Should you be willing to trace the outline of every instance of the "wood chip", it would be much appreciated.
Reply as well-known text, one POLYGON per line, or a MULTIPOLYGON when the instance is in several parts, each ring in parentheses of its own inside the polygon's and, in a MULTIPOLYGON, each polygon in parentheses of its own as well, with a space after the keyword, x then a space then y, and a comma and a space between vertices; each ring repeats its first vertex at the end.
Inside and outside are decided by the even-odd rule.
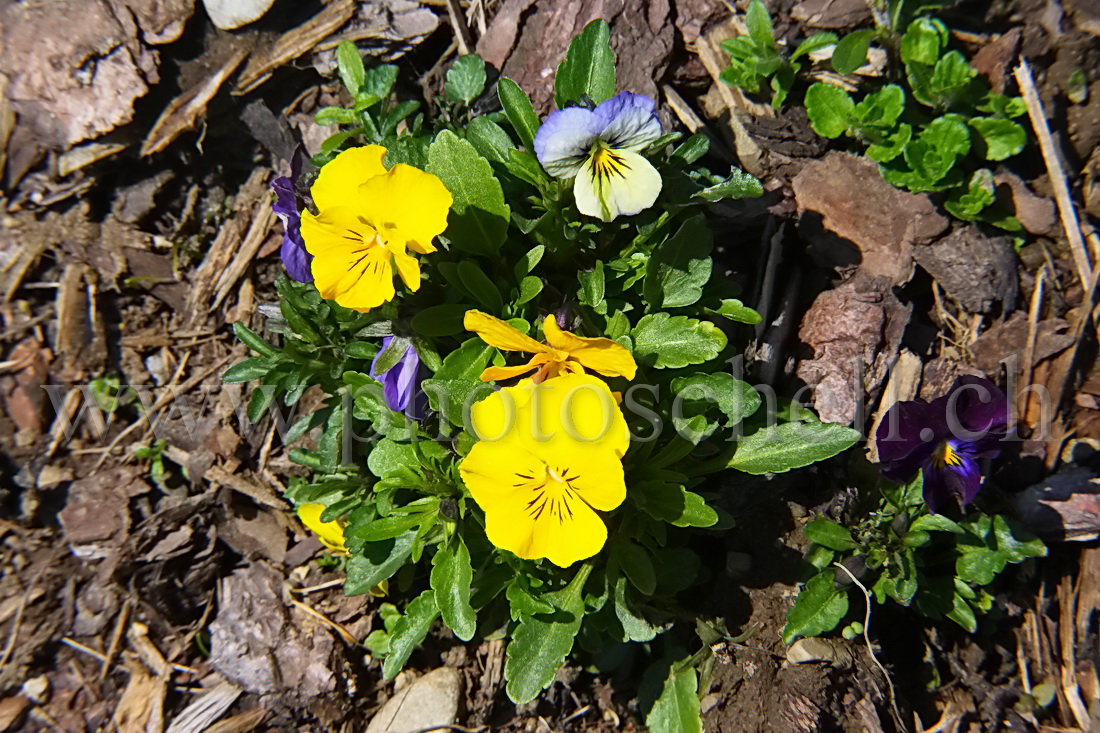
POLYGON ((171 102, 158 119, 142 144, 140 155, 144 157, 163 150, 183 132, 192 128, 204 117, 208 104, 226 80, 236 69, 247 55, 247 51, 239 48, 218 71, 199 84, 184 92, 171 102))
POLYGON ((323 39, 336 31, 351 18, 355 10, 355 4, 350 0, 335 0, 304 24, 278 38, 272 46, 262 53, 254 54, 240 75, 233 94, 243 95, 258 87, 270 77, 275 70, 310 51, 323 39))
POLYGON ((167 683, 166 679, 152 674, 140 663, 134 661, 127 664, 130 675, 129 681, 116 708, 112 721, 120 733, 161 733, 163 729, 163 712, 167 683))
POLYGON ((225 680, 196 696, 178 716, 173 720, 166 733, 199 733, 209 730, 239 697, 242 693, 242 689, 225 680))

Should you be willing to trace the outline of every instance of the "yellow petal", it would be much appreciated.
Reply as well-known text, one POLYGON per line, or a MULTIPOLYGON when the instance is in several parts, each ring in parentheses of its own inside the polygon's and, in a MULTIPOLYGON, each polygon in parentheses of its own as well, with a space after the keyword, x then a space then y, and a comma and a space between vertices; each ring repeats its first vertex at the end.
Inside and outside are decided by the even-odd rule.
POLYGON ((609 451, 621 458, 629 447, 629 433, 622 413, 609 389, 602 380, 588 374, 568 374, 547 380, 538 385, 526 383, 502 390, 513 397, 517 405, 514 431, 530 451, 552 465, 555 461, 568 460, 572 465, 583 462, 591 450, 609 451))
POLYGON ((446 229, 448 212, 453 202, 452 196, 438 177, 405 164, 397 164, 388 172, 361 183, 358 189, 359 205, 365 217, 380 230, 397 229, 406 240, 408 247, 417 253, 426 254, 437 250, 431 241, 446 229))
POLYGON ((551 347, 569 352, 571 358, 576 359, 585 367, 609 376, 622 376, 632 380, 636 373, 636 363, 629 351, 615 341, 605 338, 580 337, 560 329, 554 316, 550 315, 545 319, 543 327, 546 340, 551 347))
POLYGON ((393 256, 394 263, 401 278, 410 291, 414 292, 420 289, 421 282, 421 274, 419 262, 416 258, 403 251, 391 251, 393 256))
POLYGON ((626 496, 625 476, 621 459, 614 452, 588 446, 577 446, 573 451, 562 451, 558 459, 562 470, 568 473, 571 486, 588 505, 600 511, 610 511, 622 504, 626 496))
POLYGON ((464 326, 467 330, 475 332, 486 343, 499 349, 510 351, 518 351, 532 353, 544 353, 549 350, 546 346, 519 331, 509 324, 497 318, 476 310, 468 310, 464 318, 464 326))
POLYGON ((314 203, 322 213, 330 207, 341 206, 357 207, 359 203, 359 186, 370 179, 386 172, 383 162, 386 149, 376 144, 344 150, 323 167, 311 188, 311 193, 314 203))
POLYGON ((375 245, 369 247, 329 248, 321 250, 314 257, 311 267, 315 280, 314 284, 323 298, 333 300, 342 306, 356 310, 367 311, 393 299, 395 293, 390 252, 383 247, 375 245))
POLYGON ((546 558, 556 565, 566 567, 597 554, 607 541, 607 529, 600 517, 583 501, 575 500, 570 502, 567 509, 545 507, 537 520, 532 517, 532 512, 540 509, 538 504, 528 510, 527 501, 504 502, 486 513, 486 535, 495 546, 511 551, 522 559, 546 558))
POLYGON ((486 382, 495 381, 502 381, 526 374, 536 369, 548 360, 548 356, 544 354, 539 354, 534 357, 526 364, 507 367, 489 367, 484 370, 480 376, 481 380, 486 382))
POLYGON ((662 188, 662 180, 659 172, 641 155, 630 151, 601 148, 586 161, 574 182, 574 194, 578 209, 584 214, 610 221, 621 215, 635 214, 653 205, 662 188))
POLYGON ((320 518, 326 508, 323 504, 315 503, 300 505, 296 511, 304 525, 317 536, 320 541, 331 551, 338 554, 348 554, 344 541, 344 531, 342 525, 337 521, 321 522, 320 518))

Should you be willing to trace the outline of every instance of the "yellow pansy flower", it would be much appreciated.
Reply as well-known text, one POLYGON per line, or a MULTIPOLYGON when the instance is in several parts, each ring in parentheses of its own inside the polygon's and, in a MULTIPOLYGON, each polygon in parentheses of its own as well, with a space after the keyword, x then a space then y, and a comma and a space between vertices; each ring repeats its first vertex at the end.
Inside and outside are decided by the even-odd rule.
POLYGON ((343 555, 349 555, 344 540, 344 525, 338 520, 323 522, 319 519, 327 507, 321 503, 309 503, 298 506, 297 511, 299 517, 302 522, 310 531, 314 533, 325 547, 334 554, 343 555))
POLYGON ((531 379, 498 391, 472 406, 472 422, 477 441, 459 467, 463 481, 485 514, 487 538, 496 546, 525 559, 546 558, 562 568, 597 554, 607 540, 607 529, 597 511, 609 511, 621 505, 626 493, 622 460, 629 443, 628 427, 609 389, 599 378, 584 374, 570 374, 538 383, 531 379))
POLYGON ((475 332, 486 343, 501 350, 534 353, 533 358, 525 365, 506 367, 488 367, 481 375, 482 381, 497 381, 523 375, 538 369, 532 381, 539 382, 563 374, 585 374, 585 368, 607 376, 622 376, 632 380, 636 372, 636 363, 628 350, 611 339, 580 337, 561 329, 553 315, 548 315, 542 325, 546 343, 540 343, 502 320, 476 310, 470 310, 465 313, 464 325, 467 330, 475 332))
POLYGON ((404 164, 397 164, 387 171, 382 161, 387 149, 375 144, 344 151, 323 167, 311 189, 312 198, 320 213, 302 212, 301 232, 306 248, 313 257, 311 268, 316 286, 322 297, 354 310, 367 311, 392 299, 396 295, 393 281, 394 267, 411 292, 420 289, 420 262, 406 250, 426 255, 437 250, 431 241, 445 230, 452 197, 442 182, 436 176, 404 164))

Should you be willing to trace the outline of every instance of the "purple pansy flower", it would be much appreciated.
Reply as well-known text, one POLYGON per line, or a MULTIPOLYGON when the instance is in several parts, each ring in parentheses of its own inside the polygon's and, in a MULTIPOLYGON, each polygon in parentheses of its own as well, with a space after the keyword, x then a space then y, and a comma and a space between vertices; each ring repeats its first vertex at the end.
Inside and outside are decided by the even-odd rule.
POLYGON ((1010 418, 1010 404, 1004 393, 990 381, 976 376, 959 377, 947 394, 928 403, 921 401, 900 401, 889 409, 875 435, 883 475, 890 480, 901 483, 908 482, 923 468, 923 497, 930 510, 937 514, 954 496, 964 507, 976 497, 984 480, 977 460, 998 456, 1000 451, 999 441, 1007 435, 1010 418))
POLYGON ((539 161, 548 173, 558 178, 575 178, 573 189, 578 209, 584 214, 610 221, 618 216, 635 214, 653 205, 662 188, 661 175, 639 152, 661 136, 661 127, 654 100, 645 96, 623 91, 592 109, 581 107, 570 107, 552 113, 540 127, 532 144, 539 161))
POLYGON ((300 230, 300 212, 296 188, 302 167, 302 149, 300 145, 295 149, 291 162, 291 175, 287 177, 279 177, 272 181, 271 186, 277 196, 272 205, 272 210, 283 223, 284 233, 280 254, 289 276, 300 282, 312 282, 314 278, 311 271, 312 256, 306 249, 300 230))
POLYGON ((378 360, 394 339, 391 335, 383 338, 382 347, 372 362, 369 375, 383 384, 383 398, 391 410, 399 412, 403 411, 410 417, 416 418, 416 401, 414 397, 418 387, 417 381, 420 359, 415 349, 410 345, 395 365, 383 373, 377 375, 376 368, 378 360))

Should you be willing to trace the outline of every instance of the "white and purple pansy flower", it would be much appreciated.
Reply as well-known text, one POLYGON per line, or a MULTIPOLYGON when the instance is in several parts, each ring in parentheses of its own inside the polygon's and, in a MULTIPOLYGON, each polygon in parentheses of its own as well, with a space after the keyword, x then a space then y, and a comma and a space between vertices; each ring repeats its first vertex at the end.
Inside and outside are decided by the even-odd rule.
POLYGON ((1004 393, 990 381, 976 376, 959 377, 947 394, 932 401, 900 401, 888 410, 876 433, 876 440, 883 476, 900 484, 910 480, 923 470, 923 496, 926 504, 933 513, 938 513, 954 498, 964 507, 978 495, 984 480, 978 459, 997 457, 1001 451, 1000 442, 1007 434, 1010 421, 1010 405, 1004 393))
POLYGON ((628 92, 622 92, 593 108, 570 107, 552 113, 540 127, 534 140, 534 149, 540 163, 549 174, 558 178, 575 178, 574 193, 578 209, 581 213, 610 221, 621 215, 635 214, 653 205, 662 188, 662 179, 657 170, 639 152, 660 137, 661 129, 654 100, 645 96, 628 92))

